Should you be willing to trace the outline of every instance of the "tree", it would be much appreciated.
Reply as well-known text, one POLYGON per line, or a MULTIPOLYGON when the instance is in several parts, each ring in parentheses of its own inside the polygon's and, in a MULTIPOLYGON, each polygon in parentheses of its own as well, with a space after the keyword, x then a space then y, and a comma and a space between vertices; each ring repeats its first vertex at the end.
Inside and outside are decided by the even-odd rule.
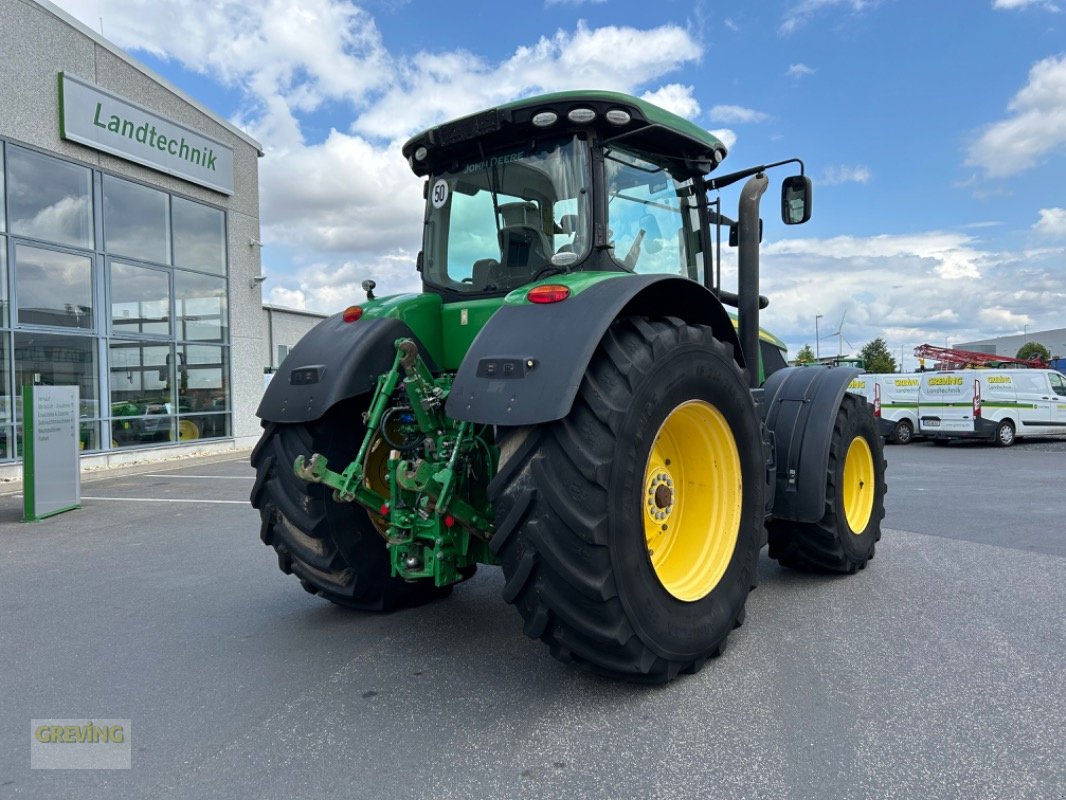
POLYGON ((1051 356, 1050 352, 1047 347, 1038 342, 1031 341, 1023 344, 1017 353, 1016 358, 1028 360, 1039 357, 1045 364, 1050 360, 1051 356))
POLYGON ((805 365, 814 363, 815 359, 815 355, 810 345, 806 343, 797 353, 794 363, 798 365, 805 365))
POLYGON ((886 342, 882 337, 878 337, 865 345, 860 352, 866 369, 869 373, 892 373, 896 371, 897 367, 896 361, 889 352, 886 342))

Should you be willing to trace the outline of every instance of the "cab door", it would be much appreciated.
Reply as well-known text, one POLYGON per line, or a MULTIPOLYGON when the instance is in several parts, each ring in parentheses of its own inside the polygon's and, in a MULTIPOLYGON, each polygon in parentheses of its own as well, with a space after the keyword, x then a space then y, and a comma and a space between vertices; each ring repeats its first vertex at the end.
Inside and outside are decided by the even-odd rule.
POLYGON ((1017 402, 1023 427, 1017 432, 1040 435, 1051 431, 1052 397, 1058 396, 1052 393, 1048 380, 1047 373, 1038 370, 1026 371, 1022 370, 1013 374, 1013 384, 1017 394, 1017 402))
POLYGON ((1051 426, 1058 432, 1066 434, 1066 377, 1056 372, 1049 372, 1048 379, 1052 391, 1051 414, 1051 426))

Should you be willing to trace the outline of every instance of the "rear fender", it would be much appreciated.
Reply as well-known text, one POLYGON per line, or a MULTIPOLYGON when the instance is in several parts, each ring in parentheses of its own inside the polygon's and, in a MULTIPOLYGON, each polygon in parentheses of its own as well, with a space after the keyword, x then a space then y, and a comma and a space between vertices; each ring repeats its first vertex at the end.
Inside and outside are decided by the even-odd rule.
POLYGON ((634 315, 678 317, 688 323, 709 325, 717 338, 732 345, 735 360, 743 367, 744 363, 736 332, 721 302, 704 287, 688 279, 661 275, 623 276, 603 280, 561 302, 549 304, 503 305, 478 334, 460 367, 446 405, 448 416, 463 421, 511 426, 541 424, 567 416, 595 350, 615 318, 634 315))
MULTIPOLYGON (((319 419, 333 406, 344 400, 371 391, 377 376, 391 369, 395 354, 394 341, 406 337, 418 341, 408 325, 396 319, 385 318, 360 320, 355 323, 345 323, 339 313, 324 320, 307 333, 291 350, 267 387, 256 413, 262 420, 284 423, 301 423, 319 419)), ((419 342, 422 357, 431 370, 436 370, 433 360, 419 342)))
POLYGON ((832 434, 840 404, 850 381, 863 370, 848 367, 824 368, 812 367, 786 368, 773 373, 767 380, 763 390, 762 410, 766 427, 774 444, 774 462, 776 466, 772 512, 773 518, 815 523, 825 515, 827 472, 832 434))

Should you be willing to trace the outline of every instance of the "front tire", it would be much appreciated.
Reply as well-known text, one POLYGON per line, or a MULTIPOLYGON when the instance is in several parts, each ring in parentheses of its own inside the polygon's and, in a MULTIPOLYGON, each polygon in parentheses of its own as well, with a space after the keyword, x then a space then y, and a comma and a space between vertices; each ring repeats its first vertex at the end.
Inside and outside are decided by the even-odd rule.
POLYGON ((543 640, 557 659, 582 662, 600 673, 657 684, 699 669, 706 659, 721 653, 729 632, 743 621, 745 600, 755 581, 756 558, 763 541, 762 513, 766 473, 758 418, 743 372, 735 363, 730 346, 715 339, 709 328, 670 320, 631 318, 613 324, 591 361, 568 417, 550 424, 501 432, 501 467, 489 490, 496 512, 496 532, 490 546, 500 558, 506 580, 504 596, 523 615, 526 635, 543 640))
POLYGON ((275 549, 282 572, 297 575, 304 589, 341 606, 370 611, 387 611, 420 604, 449 595, 452 587, 436 587, 431 579, 409 582, 391 576, 391 566, 385 543, 365 509, 357 504, 335 502, 327 485, 303 481, 295 476, 293 465, 297 455, 324 454, 335 469, 343 469, 354 458, 361 440, 358 408, 348 402, 329 411, 323 419, 303 424, 264 423, 265 430, 250 459, 257 472, 250 503, 261 512, 261 540, 275 549))
POLYGON ((864 567, 874 557, 876 544, 881 538, 880 523, 884 516, 885 470, 882 441, 866 400, 845 393, 833 428, 827 472, 824 516, 817 523, 802 523, 784 520, 772 520, 769 524, 769 556, 784 566, 804 571, 853 574, 864 567))

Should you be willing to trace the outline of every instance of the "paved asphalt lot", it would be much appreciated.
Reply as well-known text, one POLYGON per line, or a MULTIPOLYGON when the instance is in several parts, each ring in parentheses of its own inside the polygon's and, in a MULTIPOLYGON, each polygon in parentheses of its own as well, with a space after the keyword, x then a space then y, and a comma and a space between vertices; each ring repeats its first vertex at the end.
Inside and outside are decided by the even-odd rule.
POLYGON ((609 682, 553 661, 543 646, 523 637, 517 614, 499 599, 499 570, 484 569, 443 603, 386 617, 346 612, 309 595, 277 570, 272 552, 258 542, 258 518, 246 501, 252 477, 244 459, 186 461, 83 482, 84 508, 36 524, 19 524, 21 498, 0 495, 0 798, 80 797, 415 798, 1061 798, 1066 796, 1066 561, 1066 441, 1019 444, 1011 449, 920 444, 888 449, 890 490, 883 542, 869 568, 852 578, 811 577, 783 570, 762 556, 759 588, 749 600, 747 624, 732 635, 727 653, 696 675, 653 689, 609 682), (127 771, 30 771, 29 719, 49 717, 131 718, 134 768, 127 771))

